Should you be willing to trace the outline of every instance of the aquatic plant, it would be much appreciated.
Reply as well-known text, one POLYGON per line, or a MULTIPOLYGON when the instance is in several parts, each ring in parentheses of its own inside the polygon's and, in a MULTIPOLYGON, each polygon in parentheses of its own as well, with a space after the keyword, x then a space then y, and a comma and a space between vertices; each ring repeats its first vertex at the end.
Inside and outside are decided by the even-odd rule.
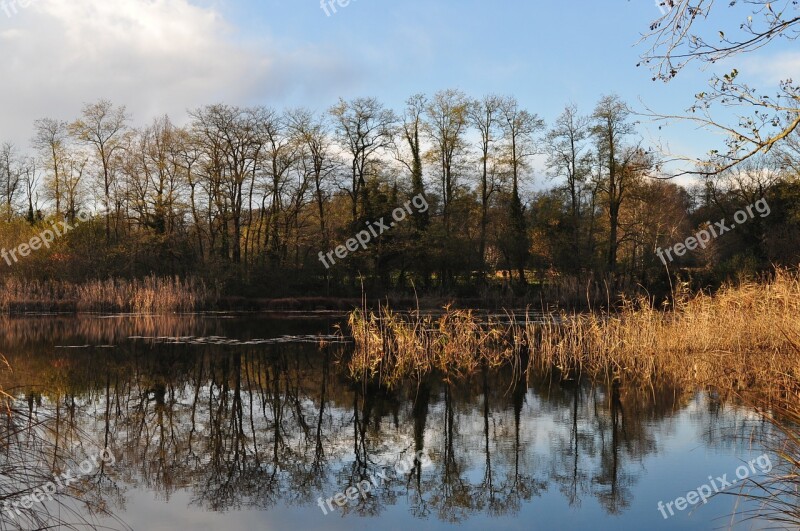
POLYGON ((384 382, 390 383, 411 375, 419 377, 435 370, 447 377, 471 374, 481 367, 498 367, 514 359, 517 348, 512 338, 513 327, 497 323, 482 324, 472 310, 457 310, 446 307, 442 316, 422 315, 418 310, 404 315, 394 312, 387 307, 381 306, 376 314, 358 310, 350 313, 348 325, 356 345, 349 367, 351 375, 356 378, 376 376, 384 382))
POLYGON ((524 365, 523 369, 548 370, 556 369, 566 374, 647 386, 664 381, 687 388, 701 386, 725 393, 755 391, 782 404, 797 402, 800 397, 800 368, 792 338, 800 335, 800 273, 778 269, 770 279, 726 286, 714 294, 688 292, 685 286, 679 286, 669 307, 657 307, 648 299, 624 300, 614 309, 600 312, 510 316, 503 322, 483 323, 473 311, 446 309, 441 316, 423 315, 418 311, 400 315, 383 306, 377 314, 358 311, 351 313, 348 325, 356 345, 348 366, 354 378, 376 377, 386 382, 436 371, 450 377, 472 372, 484 365, 495 366, 503 364, 524 365))
POLYGON ((196 278, 160 277, 152 275, 141 279, 126 280, 120 279, 95 280, 84 283, 7 279, 0 290, 0 312, 39 311, 124 312, 143 313, 189 312, 204 309, 219 298, 217 289, 196 278))

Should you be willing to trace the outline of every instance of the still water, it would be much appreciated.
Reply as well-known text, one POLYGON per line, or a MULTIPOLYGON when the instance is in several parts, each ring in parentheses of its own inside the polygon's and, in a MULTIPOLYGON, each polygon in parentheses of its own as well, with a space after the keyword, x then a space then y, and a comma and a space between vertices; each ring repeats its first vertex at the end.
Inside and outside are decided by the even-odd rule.
MULTIPOLYGON (((41 463, 49 463, 49 451, 107 448, 114 454, 113 464, 100 463, 82 479, 93 508, 104 508, 110 515, 94 514, 83 503, 55 510, 63 523, 89 520, 94 528, 153 530, 444 530, 589 529, 604 530, 719 529, 741 520, 745 505, 732 495, 721 495, 665 519, 657 504, 673 501, 721 476, 735 479, 738 466, 765 453, 759 444, 769 429, 752 411, 706 393, 668 389, 633 390, 573 381, 561 382, 552 375, 531 376, 527 381, 509 371, 483 373, 457 382, 433 378, 388 389, 352 382, 341 360, 349 345, 331 341, 344 316, 332 314, 199 315, 175 316, 31 316, 4 319, 0 348, 12 370, 2 372, 2 384, 37 426, 45 426, 41 463)), ((3 530, 21 525, 4 511, 0 517, 3 530)), ((765 522, 747 521, 736 528, 763 529, 765 522)), ((750 466, 754 480, 763 471, 750 466)))

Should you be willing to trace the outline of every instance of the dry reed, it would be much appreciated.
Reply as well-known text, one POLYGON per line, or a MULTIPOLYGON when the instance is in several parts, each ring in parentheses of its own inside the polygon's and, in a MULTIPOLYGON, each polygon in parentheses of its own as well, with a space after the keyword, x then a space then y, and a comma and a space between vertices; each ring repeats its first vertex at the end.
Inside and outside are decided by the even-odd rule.
POLYGON ((471 310, 452 310, 445 308, 444 314, 437 318, 429 315, 423 316, 418 312, 407 315, 398 314, 385 307, 381 307, 377 315, 371 312, 367 317, 363 311, 352 312, 349 317, 349 328, 356 344, 356 349, 349 365, 351 375, 356 378, 376 376, 385 383, 391 383, 410 375, 421 376, 433 370, 439 371, 446 376, 455 376, 473 373, 480 366, 497 367, 508 361, 514 354, 514 343, 508 339, 509 327, 495 326, 483 326, 471 310))
POLYGON ((526 333, 536 352, 531 361, 542 366, 553 365, 569 371, 649 383, 665 377, 678 384, 708 386, 724 392, 760 391, 765 397, 785 403, 800 398, 800 369, 792 338, 800 337, 800 275, 780 269, 770 280, 725 287, 713 295, 682 292, 676 295, 674 308, 667 312, 654 308, 645 300, 627 301, 619 312, 602 314, 562 315, 544 325, 526 324, 526 333))
POLYGON ((528 363, 528 368, 546 370, 557 368, 566 373, 651 386, 663 382, 686 387, 706 386, 725 392, 759 391, 764 396, 784 403, 797 402, 800 397, 800 367, 793 343, 800 335, 800 274, 780 269, 768 280, 725 287, 713 295, 688 293, 682 286, 676 294, 674 307, 667 310, 656 308, 646 299, 625 302, 615 311, 599 313, 550 314, 544 319, 526 319, 506 325, 483 326, 472 312, 447 310, 441 317, 422 316, 417 312, 400 316, 383 307, 378 315, 355 311, 350 317, 350 328, 357 347, 349 364, 351 375, 358 377, 378 377, 385 382, 438 370, 447 376, 468 373, 483 364, 490 365, 528 363))
POLYGON ((30 311, 126 312, 150 314, 155 313, 188 312, 204 309, 218 300, 218 289, 209 287, 201 280, 194 278, 163 277, 149 276, 143 279, 129 280, 114 279, 89 281, 79 284, 65 282, 7 279, 0 290, 0 312, 7 313, 30 311))

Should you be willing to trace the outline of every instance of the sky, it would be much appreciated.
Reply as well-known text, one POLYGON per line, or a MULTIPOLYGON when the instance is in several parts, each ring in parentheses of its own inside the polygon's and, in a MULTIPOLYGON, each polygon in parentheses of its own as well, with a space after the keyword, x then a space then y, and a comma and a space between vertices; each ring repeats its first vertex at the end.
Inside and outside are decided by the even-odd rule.
MULTIPOLYGON (((75 119, 85 103, 104 98, 126 105, 138 126, 166 113, 179 125, 187 120, 187 110, 215 102, 242 105, 261 104, 280 109, 300 106, 323 112, 341 98, 374 96, 398 111, 410 95, 457 87, 474 98, 491 93, 516 96, 523 106, 551 123, 569 102, 588 114, 602 94, 616 93, 638 111, 647 107, 665 114, 680 113, 693 103, 693 95, 705 88, 710 73, 692 67, 671 83, 654 82, 646 67, 635 67, 646 46, 637 43, 651 21, 661 16, 656 0, 574 0, 570 2, 537 0, 352 0, 348 6, 323 9, 319 0, 47 0, 0 0, 0 140, 28 147, 35 118, 75 119)), ((722 138, 682 125, 663 128, 644 119, 640 131, 645 143, 660 144, 674 153, 698 155, 721 145, 722 138)), ((788 45, 777 53, 747 59, 748 72, 766 84, 793 70, 800 78, 800 56, 788 45)))

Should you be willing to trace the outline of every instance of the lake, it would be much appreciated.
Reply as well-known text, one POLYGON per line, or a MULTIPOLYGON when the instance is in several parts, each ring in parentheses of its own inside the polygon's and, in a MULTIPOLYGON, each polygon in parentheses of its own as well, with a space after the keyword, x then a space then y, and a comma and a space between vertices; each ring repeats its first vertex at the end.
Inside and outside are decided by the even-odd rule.
MULTIPOLYGON (((40 504, 67 524, 88 520, 90 527, 139 530, 194 529, 224 530, 357 529, 404 530, 487 529, 710 530, 741 521, 748 504, 736 500, 741 481, 704 503, 680 511, 674 501, 697 489, 722 490, 716 478, 744 476, 758 480, 768 455, 759 444, 772 430, 750 409, 705 392, 655 388, 643 391, 573 380, 563 381, 554 373, 524 377, 510 370, 488 371, 453 382, 433 377, 387 389, 352 381, 342 360, 350 346, 336 338, 344 314, 198 314, 171 316, 34 315, 4 319, 0 349, 12 368, 2 373, 2 387, 17 398, 17 406, 30 420, 19 429, 41 432, 30 467, 74 467, 106 447, 114 459, 92 462, 80 480, 81 498, 113 515, 94 514, 87 505, 68 499, 40 504)), ((4 509, 1 528, 15 528, 23 520, 4 509)), ((765 528, 766 522, 741 522, 740 528, 765 528)), ((3 492, 24 479, 14 476, 3 492)))

